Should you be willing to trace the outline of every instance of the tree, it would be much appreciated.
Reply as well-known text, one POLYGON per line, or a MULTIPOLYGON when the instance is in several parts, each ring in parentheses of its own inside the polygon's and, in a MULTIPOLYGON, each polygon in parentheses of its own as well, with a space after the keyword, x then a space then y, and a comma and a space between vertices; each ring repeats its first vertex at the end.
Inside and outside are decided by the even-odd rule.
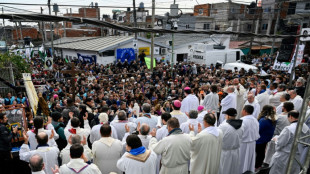
POLYGON ((12 65, 14 74, 14 78, 17 79, 21 79, 22 77, 22 73, 29 73, 31 72, 30 63, 26 62, 26 60, 21 57, 22 56, 7 53, 1 54, 0 55, 0 69, 4 67, 9 67, 12 62, 12 65))

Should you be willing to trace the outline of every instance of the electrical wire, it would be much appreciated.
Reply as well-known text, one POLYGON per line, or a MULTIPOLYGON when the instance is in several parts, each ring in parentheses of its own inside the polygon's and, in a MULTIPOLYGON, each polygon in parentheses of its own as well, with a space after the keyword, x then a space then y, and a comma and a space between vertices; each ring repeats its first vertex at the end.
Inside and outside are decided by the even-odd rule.
POLYGON ((275 35, 257 34, 246 32, 221 31, 207 31, 185 30, 177 30, 179 31, 173 30, 163 29, 141 28, 123 26, 104 21, 100 21, 91 19, 83 18, 72 17, 56 16, 52 15, 34 14, 0 14, 0 18, 15 20, 27 19, 33 21, 38 21, 57 22, 64 21, 76 23, 85 23, 95 25, 112 28, 118 30, 131 32, 135 33, 136 32, 141 32, 162 33, 174 33, 195 34, 224 34, 233 35, 257 37, 274 38, 280 38, 301 37, 307 37, 303 35, 275 35))

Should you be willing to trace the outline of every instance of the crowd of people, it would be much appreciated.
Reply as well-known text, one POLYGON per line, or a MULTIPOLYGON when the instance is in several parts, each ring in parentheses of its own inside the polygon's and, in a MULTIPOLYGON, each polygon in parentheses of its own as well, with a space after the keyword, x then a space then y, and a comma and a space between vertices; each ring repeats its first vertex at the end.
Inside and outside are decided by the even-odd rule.
MULTIPOLYGON (((168 62, 158 63, 153 72, 149 70, 143 61, 135 61, 105 65, 87 64, 75 62, 75 68, 84 71, 72 76, 61 70, 72 69, 61 59, 56 60, 52 71, 45 71, 40 61, 32 60, 32 76, 34 84, 42 86, 37 114, 33 117, 28 113, 27 118, 29 130, 23 131, 23 143, 19 152, 19 159, 28 162, 32 173, 61 174, 73 173, 96 174, 122 173, 131 174, 188 174, 188 172, 195 174, 241 174, 247 172, 257 172, 267 169, 273 174, 281 174, 285 172, 294 138, 297 122, 300 116, 306 87, 309 72, 297 67, 292 88, 288 87, 290 74, 272 70, 272 57, 261 57, 254 62, 269 75, 256 74, 252 71, 239 70, 227 71, 216 65, 209 66, 190 63, 180 63, 173 66, 168 62)), ((6 113, 0 113, 0 154, 4 157, 0 163, 6 164, 10 163, 11 140, 16 134, 18 128, 14 127, 10 132, 6 127, 8 120, 6 113)), ((0 96, 0 106, 18 104, 30 105, 22 92, 14 96, 10 93, 5 96, 0 96)), ((300 145, 295 157, 303 164, 306 157, 307 147, 300 145)), ((308 116, 302 128, 302 135, 310 134, 310 120, 308 116)), ((299 173, 300 168, 295 160, 291 173, 299 173)), ((308 105, 306 116, 310 114, 310 101, 308 105)), ((17 86, 23 84, 17 80, 17 86)), ((6 173, 11 173, 8 167, 6 173)))

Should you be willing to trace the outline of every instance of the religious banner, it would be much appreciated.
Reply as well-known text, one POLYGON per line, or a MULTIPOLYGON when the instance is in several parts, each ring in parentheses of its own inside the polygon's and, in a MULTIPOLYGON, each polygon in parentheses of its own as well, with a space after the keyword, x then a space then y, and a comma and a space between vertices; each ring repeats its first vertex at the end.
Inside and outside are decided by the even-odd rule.
POLYGON ((95 64, 97 63, 97 59, 96 55, 83 55, 79 53, 77 53, 77 56, 80 63, 91 63, 89 64, 95 63, 95 64))
POLYGON ((46 57, 45 60, 44 66, 45 70, 52 70, 53 68, 53 58, 49 57, 46 57))
POLYGON ((140 47, 139 50, 139 56, 143 51, 145 54, 146 55, 150 55, 150 47, 140 47))
MULTIPOLYGON (((277 60, 279 53, 277 55, 273 66, 273 70, 284 71, 289 71, 289 73, 290 73, 293 66, 293 64, 295 57, 295 51, 293 57, 291 60, 291 62, 280 62, 277 60)), ((304 48, 306 46, 302 45, 299 45, 299 50, 297 56, 296 66, 297 66, 302 63, 301 62, 303 58, 304 48)))
MULTIPOLYGON (((147 66, 148 69, 151 69, 151 58, 147 57, 145 57, 145 62, 147 66)), ((153 59, 153 68, 157 67, 156 66, 156 59, 153 59)))
POLYGON ((116 57, 117 61, 120 60, 122 61, 120 62, 125 62, 126 59, 129 62, 133 61, 134 59, 135 61, 135 52, 133 48, 120 48, 122 49, 117 49, 116 52, 116 57))
POLYGON ((31 74, 29 73, 22 73, 23 79, 24 81, 24 85, 26 89, 26 91, 30 105, 33 111, 34 115, 36 115, 37 111, 38 103, 39 99, 31 78, 31 74))

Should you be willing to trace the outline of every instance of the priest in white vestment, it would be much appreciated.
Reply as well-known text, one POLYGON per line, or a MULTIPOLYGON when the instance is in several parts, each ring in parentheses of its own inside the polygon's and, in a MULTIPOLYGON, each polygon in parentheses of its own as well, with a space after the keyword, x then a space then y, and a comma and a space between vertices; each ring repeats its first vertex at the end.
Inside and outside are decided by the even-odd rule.
POLYGON ((122 170, 121 172, 116 166, 117 162, 121 157, 123 154, 123 146, 122 142, 117 139, 111 137, 112 133, 112 130, 110 125, 106 124, 103 124, 100 129, 101 139, 98 140, 93 143, 92 147, 92 151, 94 158, 94 164, 96 164, 99 168, 101 172, 101 173, 105 174, 106 173, 114 172, 118 174, 122 174, 122 170))
POLYGON ((211 89, 210 93, 205 96, 202 104, 206 110, 215 111, 213 112, 218 112, 219 104, 219 97, 217 93, 217 87, 216 85, 212 85, 210 91, 211 89))
POLYGON ((282 95, 287 92, 285 92, 286 86, 282 84, 278 86, 277 90, 278 91, 270 95, 269 100, 270 105, 274 106, 275 107, 279 106, 281 104, 280 99, 281 95, 282 95))
POLYGON ((149 125, 151 129, 156 128, 157 128, 158 121, 158 117, 151 114, 151 105, 147 103, 145 103, 142 105, 142 109, 143 113, 141 117, 138 117, 136 121, 135 122, 136 124, 141 123, 139 124, 145 123, 149 125))
POLYGON ((123 111, 119 111, 118 116, 118 120, 114 120, 109 124, 112 126, 116 129, 118 141, 119 139, 121 142, 126 132, 125 126, 126 124, 128 125, 130 129, 130 133, 133 133, 131 132, 135 131, 136 127, 137 127, 136 123, 135 123, 128 121, 127 114, 123 111))
POLYGON ((68 123, 64 131, 67 140, 69 139, 70 135, 75 135, 75 134, 80 136, 81 137, 85 137, 87 138, 89 136, 91 129, 88 123, 88 121, 87 116, 82 118, 84 119, 84 128, 80 128, 80 120, 76 117, 71 118, 68 123))
POLYGON ((225 119, 225 114, 224 114, 221 112, 228 110, 226 109, 232 108, 236 109, 237 107, 237 102, 236 104, 237 100, 236 95, 234 92, 235 88, 232 86, 231 86, 227 88, 227 91, 228 95, 223 99, 222 100, 220 105, 222 106, 222 107, 219 119, 219 124, 221 124, 225 119))
POLYGON ((281 95, 280 100, 281 104, 277 107, 276 108, 276 114, 280 114, 284 111, 281 110, 283 110, 283 106, 284 102, 286 102, 290 100, 290 95, 286 93, 285 93, 281 95))
POLYGON ((156 131, 154 128, 151 133, 152 139, 151 137, 149 148, 157 154, 162 156, 162 161, 161 159, 162 164, 160 174, 188 174, 188 162, 190 159, 190 152, 192 140, 188 134, 183 134, 179 126, 179 121, 175 118, 171 118, 167 123, 168 130, 169 132, 168 136, 164 138, 158 142, 156 138, 156 131))
POLYGON ((150 150, 148 150, 143 146, 141 141, 139 137, 138 136, 133 134, 134 135, 129 135, 126 139, 126 150, 127 152, 118 160, 117 164, 117 168, 123 172, 127 174, 156 174, 156 166, 157 156, 155 152, 150 150))
POLYGON ((90 164, 86 163, 87 161, 87 159, 83 153, 83 146, 79 144, 73 144, 70 148, 70 156, 71 158, 69 163, 67 164, 62 165, 59 169, 57 166, 54 170, 54 173, 67 174, 101 174, 101 172, 98 167, 94 164, 90 164))
MULTIPOLYGON (((238 113, 237 118, 240 118, 241 116, 241 111, 243 107, 244 103, 244 94, 246 91, 246 89, 239 83, 239 79, 237 78, 236 77, 233 81, 234 92, 236 96, 236 105, 237 115, 238 113)), ((224 92, 227 92, 228 87, 227 85, 224 89, 224 92)), ((224 111, 228 109, 227 107, 224 111)))
MULTIPOLYGON (((203 106, 200 105, 198 108, 198 114, 197 121, 201 124, 202 128, 203 129, 204 129, 203 122, 204 116, 209 112, 205 110, 203 106)), ((214 125, 217 126, 217 123, 214 125)))
POLYGON ((161 118, 163 125, 162 127, 157 130, 156 134, 156 138, 159 142, 161 140, 168 135, 169 131, 168 133, 167 125, 167 121, 171 118, 171 114, 167 112, 163 113, 162 112, 161 118))
POLYGON ((221 157, 220 163, 219 174, 237 174, 240 172, 239 163, 240 160, 239 155, 240 146, 242 141, 243 132, 244 132, 242 125, 243 121, 239 119, 235 119, 237 115, 237 113, 236 109, 232 108, 229 109, 225 111, 226 117, 226 122, 221 124, 218 129, 221 129, 223 133, 223 139, 221 157))
POLYGON ((187 122, 181 124, 180 127, 183 133, 189 134, 190 133, 189 126, 189 125, 193 125, 194 126, 194 130, 195 136, 198 132, 198 124, 199 122, 197 120, 198 115, 198 111, 196 110, 192 110, 189 112, 189 116, 188 116, 189 118, 187 122))
POLYGON ((53 174, 51 167, 53 167, 58 164, 58 158, 59 150, 56 144, 56 143, 51 146, 50 146, 47 144, 48 140, 53 138, 53 134, 49 138, 48 135, 44 132, 42 132, 38 133, 37 137, 38 145, 36 150, 30 150, 28 144, 28 137, 24 131, 23 135, 24 139, 24 144, 22 145, 20 150, 19 153, 20 160, 22 160, 28 162, 29 162, 30 157, 34 155, 34 154, 38 154, 43 157, 44 165, 45 163, 45 168, 44 170, 46 174, 53 174))
POLYGON ((187 114, 181 111, 180 110, 182 104, 181 103, 179 100, 174 100, 172 103, 172 107, 173 111, 170 113, 172 117, 174 117, 178 119, 180 126, 183 122, 184 124, 188 119, 187 115, 185 115, 187 114))
POLYGON ((290 101, 294 104, 294 109, 299 112, 301 112, 302 102, 303 104, 303 98, 301 96, 297 95, 296 91, 292 90, 290 90, 289 93, 290 97, 290 101))
POLYGON ((189 87, 185 87, 184 89, 184 93, 186 97, 182 100, 182 104, 181 109, 180 107, 181 112, 185 113, 189 113, 190 110, 196 110, 198 108, 199 104, 199 100, 197 96, 193 94, 192 93, 191 88, 189 87))
MULTIPOLYGON (((99 124, 92 127, 90 134, 90 142, 93 143, 95 141, 99 140, 101 138, 100 129, 103 124, 108 124, 108 115, 106 113, 102 113, 100 114, 99 114, 98 118, 100 123, 99 124)), ((112 134, 111 136, 115 139, 118 139, 116 129, 111 124, 112 134)))
POLYGON ((242 111, 242 116, 241 120, 243 120, 242 126, 244 130, 244 132, 242 138, 242 142, 240 148, 240 173, 243 173, 248 171, 255 172, 255 154, 256 140, 260 137, 259 132, 259 124, 256 118, 252 115, 254 111, 254 107, 250 105, 245 105, 242 111))
MULTIPOLYGON (((273 138, 273 139, 276 143, 276 152, 273 156, 270 164, 271 168, 269 173, 272 174, 281 174, 285 173, 288 164, 288 160, 291 152, 291 148, 293 144, 296 129, 299 116, 299 113, 294 110, 288 113, 288 119, 291 124, 283 129, 280 134, 279 136, 273 138)), ((297 164, 296 160, 294 160, 291 171, 288 173, 293 174, 298 174, 300 171, 299 165, 297 164)), ((309 135, 309 127, 305 124, 303 124, 302 131, 300 136, 303 137, 307 135, 309 135)), ((304 146, 299 145, 295 157, 297 159, 300 161, 300 156, 304 150, 304 146)))
POLYGON ((192 139, 191 152, 190 170, 191 174, 217 174, 219 171, 221 154, 222 148, 223 134, 221 130, 214 126, 216 119, 215 115, 210 113, 205 115, 204 120, 204 125, 205 129, 201 130, 200 123, 198 130, 199 133, 195 136, 193 124, 189 126, 190 131, 190 135, 192 139))
POLYGON ((247 100, 244 105, 250 105, 254 107, 254 111, 252 115, 257 119, 261 109, 260 110, 260 106, 257 100, 255 100, 255 98, 253 94, 249 94, 247 97, 247 100))
MULTIPOLYGON (((143 125, 138 124, 137 129, 138 133, 139 131, 138 137, 139 137, 141 141, 143 146, 147 149, 149 148, 149 144, 151 137, 152 136, 148 135, 150 131, 150 126, 145 123, 141 124, 143 125)), ((127 138, 130 134, 130 129, 128 125, 125 125, 126 132, 124 137, 123 138, 122 143, 125 144, 126 144, 126 140, 127 138)))
POLYGON ((259 85, 257 88, 257 92, 258 92, 257 96, 255 98, 258 102, 260 106, 260 110, 262 110, 262 109, 265 105, 269 105, 269 94, 267 90, 266 91, 266 86, 264 85, 259 85))
POLYGON ((84 154, 88 161, 90 161, 94 158, 93 157, 91 150, 88 146, 86 142, 88 142, 87 141, 86 137, 83 138, 78 135, 71 135, 69 138, 67 146, 60 152, 60 156, 62 163, 62 165, 65 164, 69 163, 71 158, 70 157, 70 149, 73 143, 74 144, 81 144, 83 146, 84 150, 84 154))

